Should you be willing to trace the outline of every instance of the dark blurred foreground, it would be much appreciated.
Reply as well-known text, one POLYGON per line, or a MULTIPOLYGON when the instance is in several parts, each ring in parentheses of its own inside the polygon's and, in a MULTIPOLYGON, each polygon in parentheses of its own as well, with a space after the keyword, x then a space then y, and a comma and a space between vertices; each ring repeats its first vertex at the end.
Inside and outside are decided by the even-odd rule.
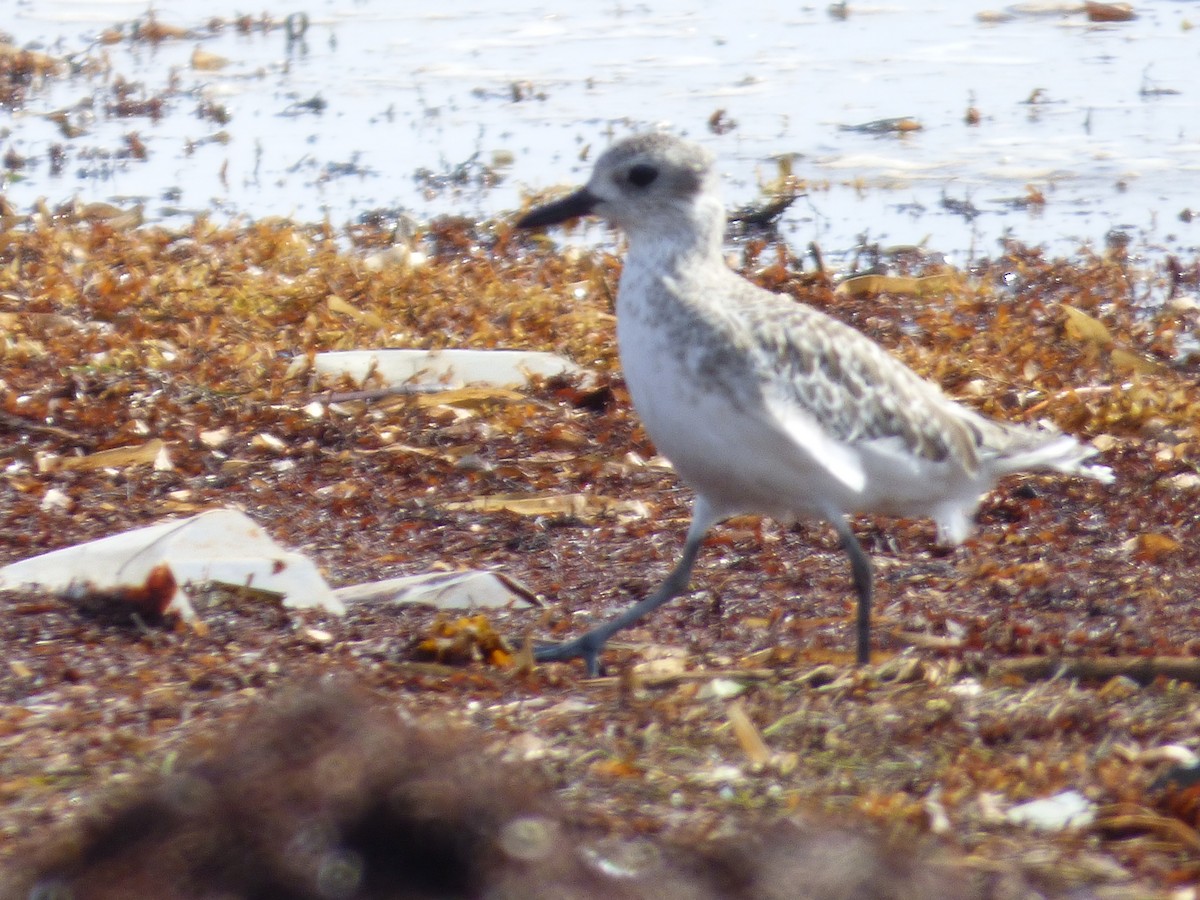
POLYGON ((480 732, 412 723, 364 691, 316 686, 248 717, 241 729, 177 768, 109 800, 77 825, 48 837, 4 897, 105 898, 362 898, 522 898, 912 898, 1029 897, 1028 886, 994 872, 985 878, 930 850, 844 827, 781 820, 753 833, 699 847, 601 834, 578 823, 542 782, 518 766, 499 761, 480 732))

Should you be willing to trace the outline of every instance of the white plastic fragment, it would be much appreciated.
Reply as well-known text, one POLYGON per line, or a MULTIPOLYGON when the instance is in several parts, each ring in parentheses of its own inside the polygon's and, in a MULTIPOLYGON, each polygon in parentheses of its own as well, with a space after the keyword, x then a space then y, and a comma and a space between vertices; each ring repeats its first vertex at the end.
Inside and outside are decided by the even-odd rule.
POLYGON ((57 488, 51 488, 46 491, 41 500, 40 505, 41 510, 45 512, 62 512, 69 511, 74 504, 71 498, 64 492, 57 488))
POLYGON ((1200 758, 1195 751, 1181 744, 1168 744, 1141 750, 1124 750, 1122 755, 1131 760, 1147 766, 1155 765, 1166 762, 1185 767, 1194 767, 1200 764, 1200 758))
POLYGON ((697 699, 703 700, 712 699, 725 700, 734 698, 745 692, 746 685, 733 679, 723 678, 714 678, 701 687, 697 694, 697 699))
POLYGON ((266 432, 261 432, 256 434, 252 437, 250 442, 252 447, 256 449, 266 450, 271 452, 282 453, 288 449, 287 443, 277 436, 266 432))
POLYGON ((442 350, 384 349, 323 352, 316 355, 315 368, 319 375, 334 377, 348 376, 361 386, 372 373, 385 387, 408 385, 424 390, 460 388, 470 383, 505 387, 522 386, 532 377, 582 373, 582 369, 566 358, 550 352, 523 350, 486 350, 452 349, 442 350))
POLYGON ((364 257, 363 262, 364 266, 368 272, 378 272, 388 268, 420 268, 428 262, 428 255, 421 251, 412 249, 402 244, 398 244, 381 251, 364 257))
POLYGON ((218 449, 230 440, 233 435, 233 431, 228 425, 217 429, 200 431, 198 436, 200 441, 206 448, 214 450, 218 449))
POLYGON ((340 588, 332 592, 335 599, 344 604, 359 602, 385 602, 397 604, 426 604, 442 609, 465 609, 506 608, 512 606, 541 606, 540 602, 531 590, 516 580, 500 572, 474 570, 461 572, 431 572, 340 588))
POLYGON ((153 467, 154 471, 173 471, 174 467, 165 443, 158 449, 153 462, 153 467))
POLYGON ((233 509, 216 509, 186 519, 165 520, 157 524, 23 560, 0 569, 0 590, 32 589, 59 593, 82 589, 100 593, 139 589, 151 582, 153 573, 164 565, 173 577, 175 589, 166 609, 188 620, 196 618, 186 586, 214 582, 282 595, 283 606, 294 608, 316 608, 343 615, 345 608, 308 557, 283 548, 245 514, 233 509))
POLYGON ((741 767, 730 764, 713 764, 707 767, 695 770, 686 778, 689 782, 697 785, 714 786, 724 784, 733 784, 745 781, 748 777, 741 767))
POLYGON ((928 820, 930 833, 941 835, 949 834, 952 830, 952 825, 942 800, 942 785, 935 785, 927 794, 922 802, 928 820))
POLYGON ((1023 825, 1041 831, 1060 831, 1070 828, 1085 827, 1095 820, 1095 805, 1078 791, 1069 790, 1050 797, 1028 802, 1012 807, 1006 814, 1006 819, 1013 824, 1023 825))

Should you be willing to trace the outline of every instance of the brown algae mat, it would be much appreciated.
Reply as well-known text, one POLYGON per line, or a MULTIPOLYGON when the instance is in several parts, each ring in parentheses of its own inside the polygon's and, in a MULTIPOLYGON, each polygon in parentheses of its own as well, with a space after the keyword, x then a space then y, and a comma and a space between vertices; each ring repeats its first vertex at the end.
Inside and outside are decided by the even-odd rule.
POLYGON ((240 507, 284 544, 313 556, 334 586, 442 568, 497 568, 529 585, 546 606, 464 619, 427 608, 357 604, 343 617, 285 610, 267 596, 226 591, 204 593, 197 627, 47 595, 0 593, 0 861, 17 885, 54 877, 86 897, 172 864, 168 892, 193 897, 252 865, 184 866, 212 850, 201 826, 162 799, 163 781, 195 772, 213 798, 212 830, 245 814, 235 758, 252 754, 264 795, 262 855, 278 862, 297 844, 275 834, 301 802, 361 839, 304 893, 305 863, 270 882, 221 882, 236 897, 268 884, 277 896, 485 896, 538 896, 521 883, 566 885, 556 896, 649 896, 637 867, 662 865, 681 896, 767 896, 804 879, 786 862, 799 852, 822 872, 851 864, 864 896, 1164 896, 1200 879, 1200 800, 1169 773, 1199 747, 1200 628, 1193 575, 1200 567, 1200 397, 1191 350, 1200 313, 1200 261, 1080 254, 1063 261, 1020 246, 961 271, 913 251, 883 255, 884 273, 835 280, 772 240, 750 239, 735 248, 745 275, 860 328, 963 401, 1001 420, 1047 421, 1095 443, 1116 484, 1037 476, 1007 478, 982 507, 977 534, 960 551, 938 551, 930 522, 861 517, 854 524, 877 564, 876 662, 861 671, 851 666, 852 596, 846 562, 827 526, 735 519, 708 539, 689 593, 624 635, 605 652, 610 676, 588 681, 577 664, 526 665, 525 639, 572 635, 652 589, 679 553, 690 499, 641 432, 621 380, 612 331, 617 258, 510 233, 508 225, 437 221, 416 239, 417 257, 391 251, 387 228, 361 225, 344 232, 274 220, 226 227, 201 218, 184 231, 138 226, 109 209, 72 208, 4 218, 0 257, 0 564, 218 505, 240 507), (386 347, 556 350, 594 373, 592 381, 542 379, 521 390, 402 394, 317 383, 311 361, 318 351, 386 347), (379 851, 362 829, 408 841, 413 808, 483 848, 467 878, 376 874, 379 851), (1040 832, 1007 816, 1019 803, 1079 792, 1091 814, 1040 832), (318 773, 327 752, 366 773, 349 788, 271 783, 288 764, 318 773), (104 837, 104 821, 136 822, 140 811, 162 824, 159 847, 104 837), (362 746, 429 755, 431 770, 352 763, 362 746), (383 786, 408 798, 386 822, 347 797, 383 786), (277 745, 296 725, 296 694, 314 696, 313 725, 292 752, 277 745), (584 501, 507 506, 474 501, 523 495, 584 501), (605 893, 617 857, 633 874, 605 893), (344 703, 322 693, 331 680, 347 692, 344 703))

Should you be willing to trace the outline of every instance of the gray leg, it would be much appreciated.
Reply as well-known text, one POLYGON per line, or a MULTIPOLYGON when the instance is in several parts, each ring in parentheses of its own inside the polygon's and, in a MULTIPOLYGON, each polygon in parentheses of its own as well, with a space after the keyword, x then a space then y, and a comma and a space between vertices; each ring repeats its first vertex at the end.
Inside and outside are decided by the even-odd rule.
POLYGON ((870 623, 873 588, 872 563, 869 556, 863 549, 845 517, 837 516, 832 518, 832 522, 850 559, 853 578, 858 596, 857 621, 857 664, 866 665, 870 660, 870 623))
POLYGON ((686 590, 694 563, 708 529, 718 520, 702 497, 696 499, 693 516, 681 558, 656 591, 612 619, 596 627, 577 638, 561 644, 542 645, 533 649, 536 662, 559 661, 580 658, 584 660, 589 676, 594 677, 599 673, 599 654, 607 640, 619 631, 633 624, 686 590))

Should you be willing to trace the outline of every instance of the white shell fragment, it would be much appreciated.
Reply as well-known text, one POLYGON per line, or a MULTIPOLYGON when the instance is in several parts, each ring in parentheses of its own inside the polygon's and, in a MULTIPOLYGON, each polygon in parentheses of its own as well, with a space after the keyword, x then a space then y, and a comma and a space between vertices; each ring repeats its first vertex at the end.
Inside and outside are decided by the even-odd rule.
POLYGON ((531 376, 548 376, 582 373, 582 369, 566 358, 553 353, 527 350, 486 350, 452 349, 442 350, 384 349, 322 352, 315 356, 315 371, 322 376, 348 376, 361 386, 372 374, 385 387, 409 385, 418 390, 453 389, 469 384, 483 384, 508 387, 525 385, 531 376))
POLYGON ((1059 831, 1067 829, 1088 826, 1095 818, 1095 806, 1083 795, 1077 791, 1069 790, 1053 796, 1020 804, 1008 810, 1005 817, 1009 822, 1042 831, 1059 831))
POLYGON ((186 586, 214 582, 282 595, 283 606, 294 608, 316 607, 340 615, 346 610, 309 558, 283 548, 245 514, 233 509, 214 509, 186 519, 170 520, 17 562, 0 569, 0 590, 34 589, 59 593, 85 589, 97 592, 116 592, 137 589, 149 583, 152 573, 162 565, 169 569, 175 584, 174 594, 165 609, 189 620, 196 618, 186 586))
POLYGON ((473 609, 541 606, 540 602, 529 588, 508 576, 498 572, 476 570, 460 572, 430 572, 341 588, 333 592, 338 601, 347 604, 358 602, 383 602, 399 604, 426 604, 442 609, 473 609))

